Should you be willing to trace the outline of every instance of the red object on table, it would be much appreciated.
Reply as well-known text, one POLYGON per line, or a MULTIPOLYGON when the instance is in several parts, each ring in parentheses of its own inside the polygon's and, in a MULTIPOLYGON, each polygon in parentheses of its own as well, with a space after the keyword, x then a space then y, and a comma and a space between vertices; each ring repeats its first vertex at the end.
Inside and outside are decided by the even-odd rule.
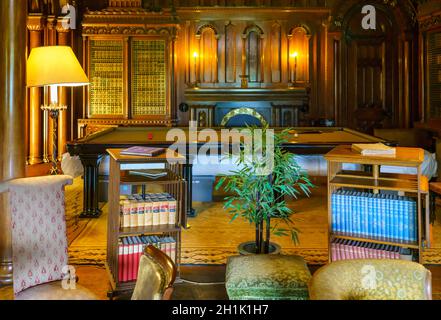
POLYGON ((148 133, 148 139, 151 140, 153 139, 153 134, 152 133, 148 133))

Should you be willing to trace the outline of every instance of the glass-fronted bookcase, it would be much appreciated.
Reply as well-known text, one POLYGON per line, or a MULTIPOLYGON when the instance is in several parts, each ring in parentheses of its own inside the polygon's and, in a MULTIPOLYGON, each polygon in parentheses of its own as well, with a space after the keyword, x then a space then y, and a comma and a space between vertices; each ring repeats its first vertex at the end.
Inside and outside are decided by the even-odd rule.
POLYGON ((99 12, 90 12, 86 14, 83 23, 83 65, 89 77, 90 85, 84 88, 84 99, 82 117, 78 122, 78 133, 80 137, 100 130, 104 127, 113 126, 173 126, 177 121, 175 85, 175 44, 177 32, 179 25, 171 13, 155 14, 140 9, 128 12, 115 9, 107 9, 99 12))

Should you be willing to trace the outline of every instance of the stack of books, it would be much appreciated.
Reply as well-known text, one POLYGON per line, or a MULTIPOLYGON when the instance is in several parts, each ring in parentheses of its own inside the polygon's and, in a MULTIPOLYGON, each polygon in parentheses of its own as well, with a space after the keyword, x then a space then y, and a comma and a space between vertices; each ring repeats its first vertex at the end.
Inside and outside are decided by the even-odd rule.
POLYGON ((122 228, 131 227, 152 227, 164 225, 176 225, 177 215, 177 200, 167 193, 156 193, 154 194, 148 194, 144 196, 137 194, 126 196, 122 196, 120 202, 120 225, 122 228))
POLYGON ((163 148, 149 147, 135 146, 123 150, 120 152, 122 156, 123 155, 142 156, 152 157, 157 156, 162 154, 167 150, 163 148))
POLYGON ((353 144, 352 146, 352 150, 361 154, 364 156, 395 156, 396 152, 396 148, 390 147, 385 145, 381 143, 376 143, 378 144, 353 144))
POLYGON ((146 246, 153 245, 165 253, 176 263, 176 240, 172 237, 144 236, 133 236, 129 237, 120 238, 118 245, 118 282, 129 282, 138 280, 137 279, 140 259, 146 246))
POLYGON ((394 259, 398 260, 401 259, 401 248, 396 246, 387 245, 370 243, 350 240, 338 239, 334 239, 331 244, 331 253, 332 261, 346 260, 357 259, 394 259))
POLYGON ((332 230, 337 234, 345 235, 364 238, 370 238, 394 241, 401 243, 409 243, 417 241, 417 202, 412 198, 393 195, 376 194, 353 191, 338 190, 332 194, 331 198, 332 204, 332 230))

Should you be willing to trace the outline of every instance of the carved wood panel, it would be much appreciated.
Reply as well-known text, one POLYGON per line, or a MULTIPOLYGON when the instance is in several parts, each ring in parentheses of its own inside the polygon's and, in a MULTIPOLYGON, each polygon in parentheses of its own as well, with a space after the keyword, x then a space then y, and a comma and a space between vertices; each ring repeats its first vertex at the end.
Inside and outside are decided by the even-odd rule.
POLYGON ((281 25, 277 22, 272 25, 271 30, 271 36, 270 34, 271 40, 271 79, 272 83, 280 83, 282 80, 282 32, 281 25))
POLYGON ((234 26, 230 21, 225 27, 225 45, 224 49, 225 55, 225 83, 234 83, 237 81, 236 64, 236 55, 237 49, 236 40, 237 34, 234 26))
POLYGON ((398 43, 391 18, 388 13, 377 10, 377 22, 380 27, 375 30, 363 30, 360 22, 362 17, 358 11, 348 18, 345 33, 345 39, 343 43, 343 58, 342 65, 343 73, 342 102, 345 106, 343 117, 347 126, 370 133, 376 128, 389 127, 399 125, 400 113, 402 106, 399 105, 399 82, 397 69, 398 43))

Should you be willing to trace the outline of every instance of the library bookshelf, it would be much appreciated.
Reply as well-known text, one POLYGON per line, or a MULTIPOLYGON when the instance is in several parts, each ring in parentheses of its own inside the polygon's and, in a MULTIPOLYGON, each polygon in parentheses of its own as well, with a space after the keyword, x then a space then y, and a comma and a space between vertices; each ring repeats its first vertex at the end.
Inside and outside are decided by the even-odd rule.
MULTIPOLYGON (((352 150, 350 145, 343 145, 337 147, 324 156, 328 163, 328 228, 329 261, 332 262, 331 245, 334 240, 338 239, 405 248, 412 251, 413 260, 422 262, 422 251, 430 246, 429 184, 427 177, 422 175, 422 164, 424 160, 424 150, 416 148, 404 148, 396 147, 396 156, 364 156, 352 150), (416 240, 408 241, 382 236, 376 236, 335 230, 334 218, 333 194, 338 190, 354 190, 375 195, 385 191, 394 192, 414 199, 416 206, 416 240), (417 175, 386 173, 381 172, 381 166, 410 167, 416 168, 417 175), (344 170, 343 164, 353 164, 360 165, 360 171, 344 170)), ((348 214, 351 219, 357 214, 357 207, 350 207, 348 214)), ((389 198, 383 201, 391 201, 389 198)))
POLYGON ((119 293, 133 291, 137 280, 125 282, 119 281, 118 276, 119 272, 118 267, 119 241, 122 237, 139 236, 162 236, 173 237, 176 242, 175 256, 171 258, 176 262, 179 276, 181 256, 181 229, 186 227, 186 214, 185 210, 186 206, 186 181, 181 177, 182 165, 186 158, 175 152, 172 157, 167 157, 166 153, 155 157, 133 156, 121 155, 122 149, 108 149, 107 151, 110 156, 109 199, 109 209, 107 231, 107 253, 106 268, 110 279, 111 289, 108 293, 108 297, 112 298, 119 293), (129 187, 128 189, 135 193, 145 196, 149 187, 155 186, 156 187, 160 186, 161 190, 171 195, 176 201, 176 220, 174 224, 152 226, 122 227, 121 222, 121 208, 120 204, 121 194, 121 186, 129 187), (143 164, 163 164, 166 175, 158 178, 152 178, 133 174, 131 170, 127 170, 127 165, 141 165, 143 164))

